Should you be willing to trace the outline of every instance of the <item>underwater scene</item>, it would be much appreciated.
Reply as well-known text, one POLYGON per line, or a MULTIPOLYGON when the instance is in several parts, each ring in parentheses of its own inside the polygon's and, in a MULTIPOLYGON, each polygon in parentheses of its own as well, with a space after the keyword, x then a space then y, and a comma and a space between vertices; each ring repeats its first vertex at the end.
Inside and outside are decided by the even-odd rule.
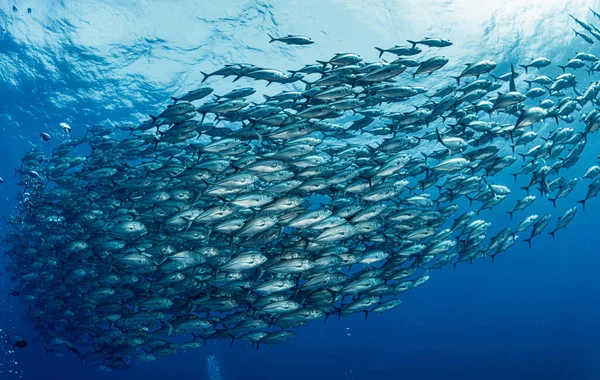
POLYGON ((0 245, 0 379, 209 379, 344 379, 600 379, 600 275, 600 234, 596 231, 600 206, 600 2, 585 0, 365 0, 97 1, 0 1, 0 245))

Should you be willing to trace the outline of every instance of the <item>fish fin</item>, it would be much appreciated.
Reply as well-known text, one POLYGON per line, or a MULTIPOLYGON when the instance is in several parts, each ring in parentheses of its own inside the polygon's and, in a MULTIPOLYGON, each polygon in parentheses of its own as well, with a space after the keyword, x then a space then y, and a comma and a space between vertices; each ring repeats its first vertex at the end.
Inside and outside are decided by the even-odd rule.
POLYGON ((385 52, 385 50, 381 48, 377 47, 374 48, 379 51, 379 55, 378 58, 381 58, 383 53, 385 52))
MULTIPOLYGON (((518 65, 523 68, 524 68, 526 73, 528 73, 528 67, 530 66, 526 65, 518 65)), ((530 86, 531 84, 531 82, 527 81, 525 82, 529 82, 530 86)))
POLYGON ((202 76, 203 74, 203 78, 201 82, 202 83, 204 83, 210 76, 211 75, 201 71, 202 76))
POLYGON ((316 62, 322 65, 324 69, 329 63, 330 62, 325 61, 322 61, 318 60, 316 62))
POLYGON ((408 40, 407 41, 407 42, 412 44, 412 48, 414 49, 416 47, 417 43, 416 41, 408 40))
POLYGON ((511 92, 515 92, 516 90, 516 85, 515 81, 516 73, 515 73, 513 64, 511 62, 511 77, 509 83, 509 89, 511 92))
POLYGON ((471 206, 473 202, 474 199, 467 195, 465 196, 469 201, 469 206, 471 206))
POLYGON ((267 33, 271 40, 268 42, 271 43, 277 41, 277 38, 275 38, 268 33, 267 33))

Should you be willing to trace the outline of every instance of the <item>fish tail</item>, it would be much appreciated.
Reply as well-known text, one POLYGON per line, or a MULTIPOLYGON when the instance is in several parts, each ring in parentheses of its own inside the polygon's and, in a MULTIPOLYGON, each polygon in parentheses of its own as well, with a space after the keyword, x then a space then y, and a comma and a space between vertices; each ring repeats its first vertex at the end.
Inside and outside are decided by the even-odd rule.
POLYGON ((329 62, 317 60, 316 62, 322 65, 324 70, 325 67, 326 69, 326 67, 329 62))
POLYGON ((202 83, 204 83, 210 76, 211 75, 201 71, 202 76, 203 74, 203 78, 201 82, 202 83))
POLYGON ((557 231, 553 231, 548 233, 549 234, 552 236, 553 241, 555 241, 555 232, 557 231))
POLYGON ((377 47, 374 48, 379 51, 379 55, 378 58, 381 58, 383 54, 385 51, 384 49, 377 47))
POLYGON ((526 65, 518 65, 523 68, 524 68, 526 73, 528 73, 528 67, 530 66, 526 65))
POLYGON ((468 196, 468 195, 464 196, 469 200, 469 206, 471 206, 473 202, 474 199, 468 196))
POLYGON ((439 142, 443 145, 444 145, 442 141, 442 138, 438 128, 436 126, 436 136, 438 140, 438 142, 439 142))
POLYGON ((275 38, 268 33, 267 33, 271 40, 268 42, 271 43, 277 41, 277 38, 275 38))
POLYGON ((513 219, 513 215, 514 211, 509 211, 505 213, 509 214, 510 218, 511 221, 513 219))
POLYGON ((417 43, 416 41, 408 40, 407 41, 407 42, 412 44, 412 48, 415 48, 417 44, 417 43))
POLYGON ((557 66, 561 68, 563 73, 565 73, 566 67, 567 66, 563 66, 559 65, 557 66))
POLYGON ((537 187, 538 191, 540 191, 540 196, 543 196, 544 195, 544 191, 542 187, 537 187))
POLYGON ((531 242, 532 238, 528 238, 530 239, 524 239, 524 242, 527 242, 529 248, 531 248, 531 242))
POLYGON ((548 198, 548 201, 549 199, 552 203, 554 208, 556 208, 556 198, 548 198))
POLYGON ((457 85, 460 86, 460 76, 450 76, 453 78, 457 81, 457 85))
POLYGON ((177 103, 177 102, 179 99, 175 97, 170 97, 171 100, 173 100, 174 104, 177 103))
POLYGON ((581 203, 582 205, 583 212, 584 210, 585 212, 585 207, 586 199, 582 200, 577 201, 577 203, 581 203))

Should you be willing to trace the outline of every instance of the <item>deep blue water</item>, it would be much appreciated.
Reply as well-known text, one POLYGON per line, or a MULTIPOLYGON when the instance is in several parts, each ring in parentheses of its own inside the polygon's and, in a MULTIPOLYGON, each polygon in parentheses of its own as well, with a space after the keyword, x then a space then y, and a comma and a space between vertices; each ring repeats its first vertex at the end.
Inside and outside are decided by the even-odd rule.
MULTIPOLYGON (((43 146, 46 153, 63 138, 58 123, 66 121, 73 126, 75 136, 82 136, 87 126, 103 121, 132 122, 162 106, 169 95, 185 91, 199 81, 199 70, 212 71, 230 59, 289 68, 348 48, 375 60, 374 45, 389 45, 413 35, 444 34, 457 44, 448 54, 456 67, 475 58, 492 57, 505 65, 509 59, 521 63, 542 54, 558 61, 582 49, 600 55, 600 46, 589 46, 573 38, 566 13, 573 12, 592 22, 587 6, 595 2, 532 2, 528 7, 496 4, 479 11, 469 10, 469 1, 394 4, 376 1, 341 5, 335 1, 303 4, 237 0, 219 9, 199 1, 152 8, 147 3, 134 5, 115 2, 114 9, 88 0, 77 6, 57 2, 52 8, 42 1, 18 4, 19 12, 11 11, 12 2, 1 1, 0 21, 5 29, 0 37, 0 176, 6 182, 0 186, 0 215, 6 215, 14 210, 17 188, 13 173, 24 153, 34 146, 43 146), (318 40, 314 50, 270 49, 264 38, 266 33, 305 33, 318 40), (52 133, 53 141, 45 144, 37 136, 42 132, 52 133), (329 21, 323 13, 337 12, 341 20, 329 21), (411 34, 408 27, 418 25, 420 20, 427 24, 411 34), (178 16, 192 13, 193 22, 185 18, 177 25, 178 16), (521 19, 529 19, 532 25, 522 26, 521 19), (158 21, 173 27, 157 26, 158 21)), ((6 295, 11 280, 3 274, 0 289, 0 328, 5 332, 22 334, 31 346, 15 352, 5 347, 0 358, 2 379, 22 378, 31 379, 218 379, 207 367, 207 357, 215 355, 223 379, 503 379, 600 379, 600 275, 600 237, 597 226, 600 202, 593 198, 566 229, 558 232, 554 243, 547 233, 534 239, 531 250, 521 241, 494 261, 486 259, 430 271, 431 280, 417 290, 406 293, 399 308, 382 315, 371 314, 366 321, 363 314, 312 322, 287 343, 254 349, 244 342, 210 342, 203 349, 136 365, 127 372, 98 373, 71 356, 56 358, 46 356, 43 344, 35 342, 31 327, 20 316, 25 307, 6 295)), ((505 214, 523 194, 513 182, 507 170, 495 180, 514 189, 511 198, 492 211, 481 213, 494 227, 515 226, 526 214, 520 212, 511 223, 505 214)), ((555 210, 547 199, 538 200, 526 215, 553 213, 554 218, 548 228, 554 228, 557 217, 585 195, 587 183, 581 183, 555 210)), ((592 136, 580 161, 568 174, 579 177, 596 162, 600 137, 592 136)), ((231 88, 230 80, 208 82, 215 87, 231 88)), ((435 76, 425 82, 435 84, 435 76)))

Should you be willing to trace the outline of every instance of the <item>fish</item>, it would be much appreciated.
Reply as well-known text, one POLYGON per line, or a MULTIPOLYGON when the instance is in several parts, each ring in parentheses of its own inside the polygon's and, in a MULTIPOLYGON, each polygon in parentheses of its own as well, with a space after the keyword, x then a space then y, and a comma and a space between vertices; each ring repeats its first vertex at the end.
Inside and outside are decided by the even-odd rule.
POLYGON ((379 53, 379 59, 386 52, 394 54, 398 56, 410 56, 418 54, 422 52, 420 48, 416 46, 402 46, 396 45, 386 49, 375 47, 375 48, 379 53))
POLYGON ((547 234, 551 235, 553 240, 555 239, 555 234, 558 230, 566 228, 567 225, 573 220, 577 213, 577 208, 575 207, 571 207, 573 208, 568 209, 563 216, 559 217, 559 220, 554 230, 547 234))
POLYGON ((288 45, 309 45, 314 44, 314 40, 311 38, 306 36, 296 35, 289 35, 282 37, 274 37, 269 34, 270 39, 269 43, 278 42, 282 42, 288 45))
POLYGON ((479 61, 475 63, 470 63, 464 64, 467 66, 458 76, 454 77, 457 81, 457 85, 460 85, 460 79, 466 77, 473 76, 477 78, 483 74, 488 73, 496 67, 496 62, 489 60, 482 60, 484 61, 479 61))
POLYGON ((439 48, 451 46, 453 43, 448 39, 438 37, 434 38, 431 38, 427 37, 423 39, 418 41, 407 40, 412 46, 414 48, 419 44, 424 45, 430 47, 439 47, 439 48))
POLYGON ((518 65, 524 68, 526 73, 528 73, 529 66, 530 67, 534 67, 539 69, 547 66, 551 64, 551 62, 548 58, 544 57, 534 58, 530 63, 523 65, 518 65))
MULTIPOLYGON (((231 61, 202 74, 202 85, 180 91, 151 109, 152 114, 118 126, 105 122, 90 127, 82 138, 62 134, 25 154, 15 172, 18 206, 6 217, 7 228, 2 230, 8 272, 14 280, 8 292, 24 303, 25 318, 52 357, 70 354, 101 370, 120 370, 198 348, 212 340, 248 341, 255 347, 289 341, 308 324, 334 317, 397 311, 403 293, 427 286, 436 269, 510 253, 521 235, 531 233, 525 241, 531 248, 532 238, 550 239, 543 234, 553 218, 547 201, 517 224, 511 222, 517 212, 529 210, 538 197, 570 205, 550 235, 570 225, 578 211, 571 194, 580 181, 589 185, 581 209, 600 192, 599 166, 580 167, 600 127, 600 113, 596 111, 600 86, 582 70, 600 71, 596 55, 579 51, 563 65, 541 56, 520 65, 527 75, 519 74, 511 62, 499 64, 489 59, 466 64, 458 75, 450 77, 443 71, 456 59, 435 55, 420 56, 426 48, 445 48, 454 44, 446 38, 427 38, 376 50, 380 55, 393 54, 399 59, 367 61, 356 52, 340 52, 315 61, 300 62, 294 71, 231 61), (570 71, 552 78, 541 73, 550 70, 570 71), (494 68, 510 65, 511 70, 497 75, 494 68), (418 75, 430 75, 430 81, 418 82, 418 75)), ((311 45, 315 42, 307 36, 290 35, 270 39, 288 45, 311 45)), ((573 19, 579 26, 596 39, 593 25, 573 19)))

